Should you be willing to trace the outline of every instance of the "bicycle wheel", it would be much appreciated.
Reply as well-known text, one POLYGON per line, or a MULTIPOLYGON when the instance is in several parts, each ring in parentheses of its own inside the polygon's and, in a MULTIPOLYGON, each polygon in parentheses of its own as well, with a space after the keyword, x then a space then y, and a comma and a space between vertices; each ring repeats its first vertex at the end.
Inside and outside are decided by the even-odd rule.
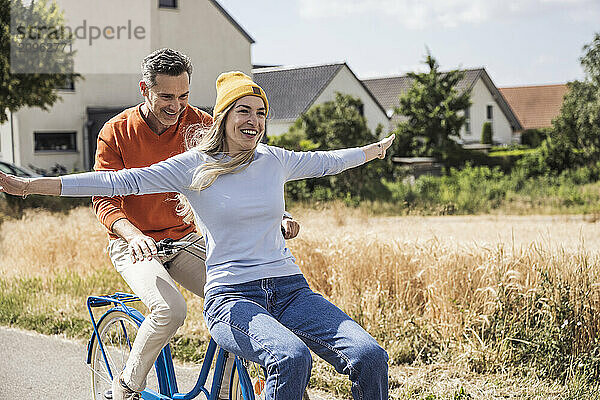
MULTIPOLYGON (((266 372, 263 367, 256 363, 245 360, 243 362, 250 377, 254 394, 255 400, 264 400, 266 397, 265 389, 266 377, 266 372)), ((244 400, 243 397, 237 368, 234 367, 231 380, 230 395, 230 400, 244 400)), ((307 392, 305 391, 303 395, 303 400, 310 400, 307 392)))
MULTIPOLYGON (((94 341, 91 353, 91 368, 92 400, 103 400, 112 399, 112 393, 111 389, 112 381, 108 372, 109 367, 114 377, 123 370, 130 353, 131 347, 137 335, 138 329, 137 323, 126 313, 118 310, 114 310, 104 316, 98 324, 98 330, 99 336, 94 341), (108 361, 108 366, 103 355, 98 342, 101 341, 108 361)), ((147 387, 158 392, 158 383, 154 367, 150 372, 147 378, 147 387)))

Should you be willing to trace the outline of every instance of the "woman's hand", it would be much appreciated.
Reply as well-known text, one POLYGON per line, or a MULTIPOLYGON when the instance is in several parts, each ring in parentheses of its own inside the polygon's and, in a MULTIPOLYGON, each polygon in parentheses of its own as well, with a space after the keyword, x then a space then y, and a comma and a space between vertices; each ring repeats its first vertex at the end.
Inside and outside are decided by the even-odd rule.
POLYGON ((295 238, 298 234, 300 229, 300 226, 298 222, 292 218, 291 218, 284 216, 281 226, 282 228, 282 232, 286 240, 295 238))
POLYGON ((5 174, 0 171, 0 191, 12 195, 25 197, 29 193, 28 190, 31 179, 27 178, 23 178, 5 174))
POLYGON ((393 142, 395 138, 395 133, 389 136, 376 143, 362 147, 363 152, 364 151, 366 159, 366 163, 376 158, 382 159, 385 158, 387 151, 393 142))
POLYGON ((59 196, 61 193, 61 181, 59 177, 24 178, 8 175, 0 172, 0 192, 4 192, 8 194, 25 197, 30 194, 52 195, 59 196))
POLYGON ((377 145, 380 152, 377 157, 381 159, 385 158, 387 150, 392 144, 395 138, 395 134, 393 134, 385 138, 376 144, 377 145))

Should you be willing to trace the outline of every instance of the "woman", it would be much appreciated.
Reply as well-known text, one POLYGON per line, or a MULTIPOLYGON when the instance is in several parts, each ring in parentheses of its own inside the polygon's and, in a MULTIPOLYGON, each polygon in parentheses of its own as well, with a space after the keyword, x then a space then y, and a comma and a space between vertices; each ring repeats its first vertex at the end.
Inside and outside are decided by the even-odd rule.
POLYGON ((354 399, 387 399, 387 354, 368 333, 348 316, 321 296, 311 291, 281 235, 280 220, 284 210, 284 185, 286 181, 335 174, 377 158, 383 158, 395 136, 364 147, 324 152, 293 152, 259 143, 264 133, 269 104, 264 91, 242 72, 228 72, 217 79, 217 97, 214 111, 215 123, 191 150, 149 167, 112 172, 90 173, 53 178, 24 179, 0 174, 0 190, 16 195, 41 194, 72 196, 145 194, 163 192, 178 192, 185 196, 181 212, 193 212, 206 239, 207 255, 207 283, 205 287, 204 316, 212 337, 224 349, 266 367, 268 374, 266 389, 268 399, 300 399, 309 379, 312 362, 309 348, 351 379, 354 399))

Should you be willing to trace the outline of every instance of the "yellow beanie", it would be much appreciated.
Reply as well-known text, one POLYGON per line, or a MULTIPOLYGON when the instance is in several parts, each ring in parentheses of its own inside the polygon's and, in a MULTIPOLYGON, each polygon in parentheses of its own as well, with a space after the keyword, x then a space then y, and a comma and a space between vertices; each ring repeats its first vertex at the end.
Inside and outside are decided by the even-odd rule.
POLYGON ((250 77, 239 71, 229 72, 223 73, 217 78, 216 85, 217 96, 213 112, 213 117, 215 117, 224 110, 231 104, 240 98, 249 95, 258 96, 264 100, 267 116, 269 107, 267 98, 263 89, 255 83, 254 83, 250 77))

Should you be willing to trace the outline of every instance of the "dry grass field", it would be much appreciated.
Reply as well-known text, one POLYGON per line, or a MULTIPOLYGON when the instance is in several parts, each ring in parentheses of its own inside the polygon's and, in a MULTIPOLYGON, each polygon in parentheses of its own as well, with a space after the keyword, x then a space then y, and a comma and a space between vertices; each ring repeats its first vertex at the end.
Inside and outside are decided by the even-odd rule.
MULTIPOLYGON (((422 399, 553 398, 557 399, 600 398, 595 381, 599 375, 600 285, 600 225, 581 216, 499 216, 375 217, 358 210, 335 206, 324 210, 306 209, 291 210, 302 226, 298 239, 287 242, 312 287, 332 300, 363 325, 387 348, 391 361, 390 397, 400 399, 422 399)), ((6 220, 0 227, 0 324, 13 324, 48 333, 60 333, 83 338, 89 333, 84 302, 86 295, 128 290, 111 266, 105 251, 106 236, 88 208, 79 208, 65 215, 31 211, 21 220, 6 220)), ((185 360, 196 360, 200 353, 196 348, 208 338, 201 315, 201 300, 188 294, 188 319, 175 340, 178 355, 185 360)), ((311 384, 348 399, 348 385, 321 363, 317 363, 311 384)))

